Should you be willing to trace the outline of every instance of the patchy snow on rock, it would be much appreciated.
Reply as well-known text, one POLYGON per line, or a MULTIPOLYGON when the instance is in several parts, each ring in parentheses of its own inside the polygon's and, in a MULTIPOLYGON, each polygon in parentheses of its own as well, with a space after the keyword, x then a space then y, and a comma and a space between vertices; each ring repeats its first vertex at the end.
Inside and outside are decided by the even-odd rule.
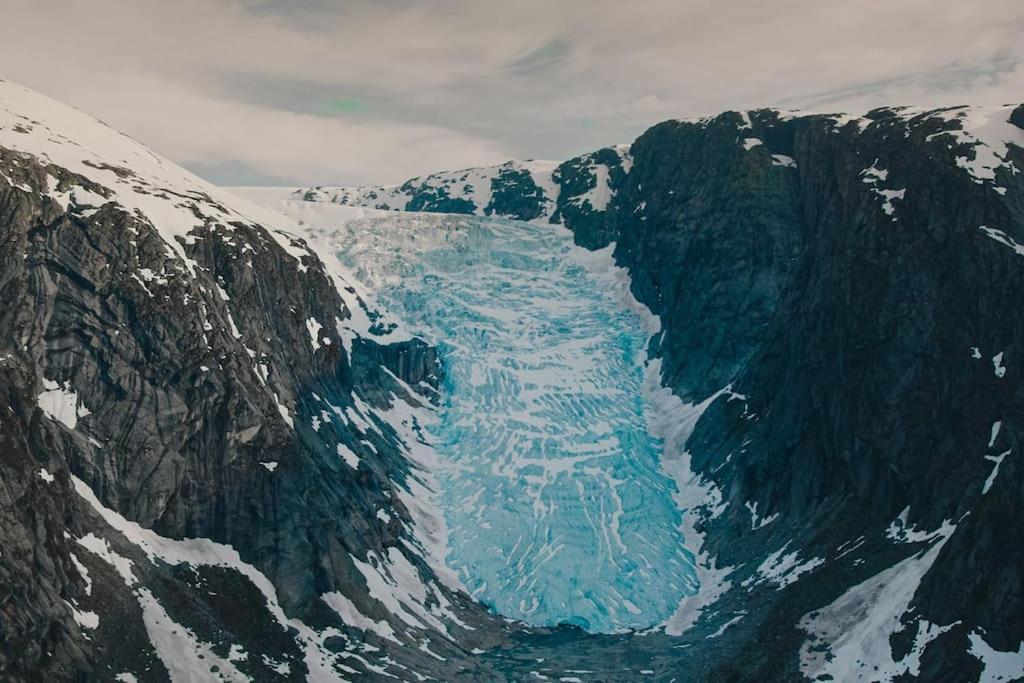
POLYGON ((718 629, 707 636, 708 639, 712 639, 717 638, 724 634, 726 630, 737 623, 742 620, 746 614, 745 610, 740 612, 721 625, 718 629))
POLYGON ((91 630, 98 628, 100 621, 99 617, 95 612, 78 610, 76 606, 70 602, 65 601, 71 610, 74 621, 83 628, 91 630))
POLYGON ((337 443, 336 448, 338 455, 342 457, 346 464, 353 469, 357 469, 359 465, 360 459, 349 447, 342 443, 337 443))
POLYGON ((1000 420, 994 422, 991 428, 990 433, 990 438, 988 444, 989 449, 994 445, 997 438, 1001 430, 1002 425, 1002 421, 1000 420))
POLYGON ((292 257, 299 259, 309 253, 293 244, 285 234, 273 229, 273 220, 266 221, 267 213, 255 205, 233 199, 231 195, 157 155, 135 140, 108 127, 93 117, 12 82, 0 81, 0 128, 23 131, 18 134, 4 136, 4 146, 80 175, 110 191, 110 197, 105 197, 79 186, 61 188, 56 178, 50 176, 48 194, 65 208, 71 208, 73 204, 92 207, 113 201, 130 213, 141 216, 151 223, 186 272, 194 275, 196 264, 186 256, 183 244, 194 238, 190 232, 211 222, 229 231, 231 222, 263 223, 271 237, 292 257))
POLYGON ((948 139, 953 144, 971 146, 972 157, 962 156, 956 158, 957 166, 965 170, 977 184, 996 180, 996 171, 1001 168, 1015 175, 1021 171, 1008 158, 1008 145, 1024 148, 1024 131, 1009 122, 1014 106, 995 107, 971 106, 936 112, 930 115, 948 122, 958 122, 959 128, 930 135, 928 139, 948 139))
POLYGON ((749 151, 755 147, 763 145, 763 141, 758 138, 748 137, 743 139, 743 144, 744 150, 749 151))
POLYGON ((751 530, 755 531, 764 527, 774 521, 779 517, 779 514, 777 513, 761 518, 757 511, 758 504, 756 502, 752 504, 748 502, 744 504, 750 513, 751 517, 751 530))
MULTIPOLYGON (((411 179, 401 185, 384 185, 360 187, 318 187, 291 191, 291 199, 388 211, 404 211, 426 202, 425 207, 441 207, 446 202, 459 214, 500 216, 497 193, 510 182, 519 182, 524 174, 540 193, 536 197, 539 214, 529 222, 548 225, 558 205, 562 186, 554 178, 560 162, 538 160, 508 161, 502 165, 441 172, 411 179)), ((575 196, 563 198, 565 204, 588 205, 594 211, 605 211, 614 193, 610 186, 610 168, 605 164, 592 161, 592 154, 580 158, 584 164, 580 170, 589 171, 595 183, 587 191, 575 196)), ((630 144, 619 144, 609 148, 617 154, 622 172, 629 173, 633 164, 630 144)), ((234 188, 238 192, 255 198, 266 193, 251 188, 234 188)))
POLYGON ((88 569, 84 566, 76 555, 72 551, 69 555, 77 571, 81 577, 84 583, 85 594, 88 596, 91 595, 92 589, 92 581, 88 569))
POLYGON ((889 641, 890 637, 903 629, 902 618, 908 611, 922 579, 931 567, 945 543, 955 530, 955 525, 944 523, 938 530, 925 534, 921 538, 933 540, 931 546, 852 587, 831 604, 806 614, 798 624, 810 636, 800 649, 800 671, 809 678, 817 681, 828 677, 837 681, 888 681, 905 674, 918 675, 921 657, 927 643, 952 626, 938 627, 920 619, 913 649, 900 660, 895 661, 889 641))
POLYGON ((288 426, 294 429, 294 421, 288 408, 281 402, 277 392, 272 392, 277 409, 282 418, 288 426))
MULTIPOLYGON (((115 511, 105 507, 88 485, 76 477, 71 477, 76 491, 100 516, 104 521, 153 561, 159 560, 171 565, 214 566, 233 570, 248 579, 264 597, 266 608, 284 631, 295 630, 311 680, 336 680, 345 652, 336 652, 324 645, 325 638, 342 635, 334 628, 317 631, 298 619, 287 618, 280 606, 274 586, 264 574, 241 559, 237 551, 230 546, 201 538, 169 539, 126 519, 115 511)), ((148 633, 162 660, 172 673, 180 666, 189 666, 191 673, 182 673, 181 680, 209 680, 209 669, 191 670, 194 661, 212 661, 205 651, 207 646, 187 630, 171 621, 152 593, 139 585, 132 571, 132 562, 111 550, 107 541, 91 533, 77 540, 79 544, 110 564, 117 570, 128 587, 132 589, 143 611, 148 633)), ((227 661, 223 670, 229 672, 236 669, 227 661)))
POLYGON ((594 185, 584 193, 570 198, 567 202, 581 206, 587 204, 594 211, 605 211, 614 195, 610 182, 610 171, 607 165, 599 163, 592 163, 587 169, 593 174, 594 185))
MULTIPOLYGON (((500 165, 440 172, 411 179, 401 185, 384 185, 353 187, 320 187, 292 190, 291 199, 389 211, 404 211, 417 196, 434 195, 452 200, 468 202, 470 214, 483 216, 491 210, 495 187, 502 179, 525 173, 541 192, 542 218, 545 222, 554 210, 558 195, 558 186, 551 177, 559 162, 540 160, 510 161, 500 165)), ((629 145, 615 147, 626 165, 629 145)), ((243 192, 248 192, 248 188, 238 188, 243 192)))
POLYGON ((189 681, 214 680, 247 683, 252 679, 236 668, 230 660, 218 656, 210 643, 203 642, 188 628, 173 621, 147 588, 137 588, 136 594, 143 613, 143 619, 148 636, 161 661, 167 669, 173 681, 189 681))
MULTIPOLYGON (((91 552, 108 563, 121 577, 129 585, 133 585, 137 582, 132 571, 133 561, 118 554, 111 549, 107 541, 90 532, 77 540, 78 545, 91 552)), ((74 480, 77 488, 77 479, 74 480)))
POLYGON ((620 156, 622 170, 626 173, 630 173, 633 165, 633 161, 631 149, 631 144, 619 144, 612 147, 612 149, 620 156))
POLYGON ((883 202, 882 207, 885 214, 889 216, 894 215, 895 209, 892 203, 893 199, 904 199, 906 188, 898 190, 880 189, 874 189, 876 194, 883 198, 883 202))
POLYGON ((45 468, 40 468, 38 475, 44 482, 48 483, 52 483, 56 478, 45 468))
POLYGON ((398 548, 390 547, 386 555, 381 556, 371 552, 365 561, 353 557, 352 560, 366 582, 370 596, 386 607, 390 613, 396 615, 409 626, 420 629, 431 628, 442 634, 448 635, 448 628, 429 607, 428 588, 421 579, 418 571, 398 548))
POLYGON ((937 529, 933 531, 921 531, 908 524, 910 509, 908 505, 889 526, 886 530, 886 538, 898 543, 910 544, 931 541, 951 535, 955 527, 948 519, 937 529))
POLYGON ((892 216, 895 222, 895 208, 892 202, 896 199, 903 200, 906 192, 906 188, 900 189, 887 189, 879 187, 879 184, 886 181, 889 173, 888 170, 877 168, 878 160, 876 159, 874 164, 870 167, 861 172, 862 180, 865 184, 872 186, 872 192, 882 198, 882 208, 884 213, 888 216, 892 216))
POLYGON ((878 159, 876 159, 874 164, 870 167, 861 172, 862 182, 873 185, 878 182, 884 182, 887 178, 888 174, 888 170, 877 168, 878 159))
POLYGON ((345 623, 361 630, 375 633, 382 638, 396 643, 400 643, 390 625, 385 620, 375 621, 363 615, 349 598, 339 592, 330 592, 320 596, 323 601, 340 616, 345 623))
POLYGON ((782 589, 798 580, 801 576, 824 564, 824 558, 813 558, 803 562, 799 562, 799 552, 795 551, 788 553, 784 553, 792 541, 787 541, 783 547, 769 555, 758 568, 755 574, 743 581, 741 585, 749 588, 757 584, 767 582, 775 585, 778 589, 782 589))
POLYGON ((1000 230, 983 225, 980 225, 978 229, 987 236, 1014 250, 1016 254, 1024 256, 1024 245, 1017 244, 1014 239, 1004 232, 1000 230))

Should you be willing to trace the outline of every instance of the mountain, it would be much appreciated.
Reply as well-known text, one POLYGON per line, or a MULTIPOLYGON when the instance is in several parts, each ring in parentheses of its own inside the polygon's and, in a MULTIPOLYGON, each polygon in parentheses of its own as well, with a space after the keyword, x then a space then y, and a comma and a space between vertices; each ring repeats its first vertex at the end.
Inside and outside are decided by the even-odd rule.
POLYGON ((649 353, 661 364, 663 384, 700 415, 691 434, 682 415, 676 419, 697 479, 715 493, 688 510, 707 559, 703 583, 716 575, 724 593, 715 603, 717 623, 729 626, 718 649, 689 649, 703 680, 852 679, 1007 680, 1024 675, 1024 577, 1020 416, 1022 395, 1015 377, 1022 327, 1019 298, 1024 262, 1024 107, 882 108, 857 117, 762 110, 654 125, 628 148, 609 148, 550 167, 518 165, 432 175, 385 191, 318 188, 297 191, 294 198, 414 210, 460 211, 564 225, 583 248, 611 250, 615 264, 629 271, 632 295, 661 319, 649 353), (507 195, 510 174, 523 199, 507 195))
POLYGON ((0 529, 0 669, 5 680, 248 680, 370 678, 434 671, 439 658, 473 669, 467 649, 492 644, 493 633, 472 626, 496 621, 464 593, 443 565, 444 523, 434 509, 430 450, 419 443, 420 422, 427 419, 440 371, 434 349, 383 324, 387 323, 297 238, 270 221, 283 220, 216 189, 82 113, 4 81, 0 85, 0 292, 0 445, 4 491, 0 529))
MULTIPOLYGON (((226 191, 210 186, 98 121, 12 83, 0 81, 0 514, 0 675, 9 680, 795 680, 1010 680, 1024 676, 1020 358, 1024 190, 1024 108, 879 109, 859 118, 761 111, 658 124, 634 142, 554 165, 532 162, 433 176, 394 188, 226 191), (621 595, 593 595, 593 605, 625 608, 527 622, 532 606, 488 602, 473 571, 508 578, 471 545, 476 530, 453 510, 452 491, 479 479, 491 488, 541 475, 446 459, 472 435, 470 458, 532 427, 551 435, 542 448, 572 452, 585 474, 635 498, 556 487, 560 499, 515 510, 508 533, 527 519, 560 521, 541 533, 565 539, 601 532, 606 554, 660 590, 682 571, 695 576, 641 629, 621 595), (644 546, 627 533, 653 520, 666 532, 644 546), (550 408, 546 425, 517 405, 531 396, 550 408), (496 331, 516 351, 468 344, 496 331), (452 387, 474 388, 464 412, 454 412, 452 387), (560 346, 524 347, 521 326, 560 346), (476 431, 473 416, 502 418, 498 432, 476 431), (628 450, 604 446, 602 421, 628 450), (478 360, 488 371, 483 379, 460 375, 478 360), (543 387, 553 372, 570 392, 543 387)), ((552 543, 521 566, 547 583, 495 588, 491 596, 538 596, 567 578, 606 584, 596 552, 550 562, 560 547, 552 543)), ((643 615, 658 593, 636 589, 643 615)), ((453 501, 496 506, 502 495, 453 501)))

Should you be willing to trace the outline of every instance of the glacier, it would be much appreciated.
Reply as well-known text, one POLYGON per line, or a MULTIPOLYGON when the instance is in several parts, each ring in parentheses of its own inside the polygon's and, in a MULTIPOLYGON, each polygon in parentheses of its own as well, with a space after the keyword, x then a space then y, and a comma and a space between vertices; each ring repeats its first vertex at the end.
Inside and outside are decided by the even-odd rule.
POLYGON ((341 263, 414 333, 440 346, 445 372, 437 422, 430 433, 440 457, 441 504, 450 530, 448 563, 475 597, 501 615, 540 627, 571 623, 591 632, 616 632, 653 627, 668 620, 684 597, 696 594, 699 584, 692 554, 685 548, 674 482, 661 469, 662 442, 647 430, 650 402, 642 387, 649 334, 639 316, 577 259, 571 235, 562 228, 493 218, 446 215, 370 215, 343 223, 331 237, 341 263))

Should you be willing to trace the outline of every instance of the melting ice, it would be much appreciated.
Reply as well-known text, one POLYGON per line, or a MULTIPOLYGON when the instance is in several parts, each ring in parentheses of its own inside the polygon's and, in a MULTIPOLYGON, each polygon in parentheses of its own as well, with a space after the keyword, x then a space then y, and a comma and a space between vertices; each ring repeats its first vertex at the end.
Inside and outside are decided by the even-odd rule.
POLYGON ((640 320, 570 257, 574 248, 569 234, 555 227, 460 216, 409 216, 360 219, 342 228, 340 260, 419 334, 440 346, 446 373, 440 423, 432 433, 446 466, 439 474, 452 551, 447 561, 477 598, 502 615, 536 625, 573 623, 596 633, 650 627, 668 618, 684 596, 697 592, 697 578, 679 529, 680 514, 672 499, 674 484, 658 469, 662 445, 647 433, 641 364, 648 339, 640 320))

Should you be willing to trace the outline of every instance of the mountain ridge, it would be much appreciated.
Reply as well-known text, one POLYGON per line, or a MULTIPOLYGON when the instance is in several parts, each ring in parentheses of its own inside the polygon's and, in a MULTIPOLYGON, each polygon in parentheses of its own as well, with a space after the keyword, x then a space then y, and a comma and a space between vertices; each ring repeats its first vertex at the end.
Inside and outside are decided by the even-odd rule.
POLYGON ((608 148, 554 166, 550 196, 523 166, 479 176, 487 191, 467 190, 459 174, 413 185, 403 207, 461 209, 564 228, 608 268, 621 267, 628 296, 660 322, 649 346, 648 389, 666 405, 659 431, 697 550, 703 590, 663 627, 640 633, 588 634, 569 626, 538 630, 498 618, 465 594, 443 566, 445 527, 432 502, 431 449, 423 436, 444 370, 436 352, 369 300, 373 293, 336 263, 332 232, 362 212, 324 205, 302 192, 284 206, 292 221, 235 200, 79 113, 0 81, 0 353, 0 455, 4 461, 0 567, 0 672, 13 679, 357 679, 521 680, 532 675, 713 680, 870 679, 988 680, 1015 676, 1022 625, 1021 490, 1021 309, 1024 196, 1024 105, 982 122, 976 109, 927 112, 881 109, 859 119, 755 112, 655 125, 628 148, 608 148), (972 131, 992 124, 1013 134, 1009 142, 982 142, 972 131))
MULTIPOLYGON (((809 606, 798 616, 802 598, 773 598, 775 615, 751 627, 752 614, 731 626, 732 640, 751 643, 747 665, 705 661, 718 678, 795 676, 756 643, 800 651, 800 673, 844 679, 878 670, 888 680, 917 674, 930 679, 982 677, 977 654, 986 647, 1015 653, 1022 638, 1022 558, 1010 549, 1020 525, 1020 472, 1010 460, 1020 447, 1018 430, 1010 424, 1022 401, 1006 366, 1020 337, 1018 239, 1023 237, 1024 106, 938 109, 879 108, 861 117, 819 115, 795 116, 764 110, 656 124, 629 147, 630 167, 608 182, 610 198, 602 211, 579 199, 613 174, 594 173, 591 154, 557 165, 558 193, 543 198, 557 208, 530 220, 565 225, 584 248, 612 248, 616 264, 629 270, 633 295, 661 318, 663 334, 652 341, 652 357, 662 359, 662 381, 687 403, 713 399, 686 444, 699 476, 715 482, 724 494, 723 506, 698 515, 712 557, 729 567, 758 561, 762 577, 726 594, 717 607, 739 615, 765 577, 784 591, 799 570, 799 584, 835 598, 824 618, 809 606), (872 580, 898 562, 921 563, 905 592, 879 601, 872 580), (863 643, 844 640, 857 626, 852 609, 887 624, 863 643), (743 398, 729 401, 721 393, 725 387, 743 398), (834 644, 831 659, 813 654, 834 644), (766 557, 752 541, 776 550, 766 557)), ((409 206, 451 208, 432 181, 421 199, 404 196, 409 206)), ((332 190, 313 188, 295 195, 311 202, 330 199, 332 190)), ((484 214, 489 203, 464 208, 484 214)))

